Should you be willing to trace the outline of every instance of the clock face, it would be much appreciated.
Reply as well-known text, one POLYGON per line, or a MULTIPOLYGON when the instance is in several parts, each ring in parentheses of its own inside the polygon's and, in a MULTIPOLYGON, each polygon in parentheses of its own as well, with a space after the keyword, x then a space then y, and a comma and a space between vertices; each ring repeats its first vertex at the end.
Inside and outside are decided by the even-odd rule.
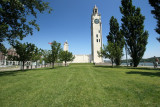
POLYGON ((99 23, 99 19, 95 19, 94 21, 97 25, 99 23))

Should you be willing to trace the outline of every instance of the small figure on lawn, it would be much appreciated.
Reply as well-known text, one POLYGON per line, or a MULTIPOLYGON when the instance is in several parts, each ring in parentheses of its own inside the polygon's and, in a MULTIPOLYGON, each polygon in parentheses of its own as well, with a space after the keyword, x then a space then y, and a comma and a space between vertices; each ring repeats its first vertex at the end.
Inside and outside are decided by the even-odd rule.
POLYGON ((157 68, 159 61, 159 59, 154 56, 155 61, 154 62, 154 68, 157 68))

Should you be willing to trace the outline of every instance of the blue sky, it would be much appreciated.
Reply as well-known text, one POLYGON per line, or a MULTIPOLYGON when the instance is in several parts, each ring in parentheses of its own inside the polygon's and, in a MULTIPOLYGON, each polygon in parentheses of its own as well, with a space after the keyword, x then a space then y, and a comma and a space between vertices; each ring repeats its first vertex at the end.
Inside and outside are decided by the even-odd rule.
MULTIPOLYGON (((120 12, 119 6, 121 6, 121 0, 45 0, 49 2, 50 2, 50 7, 54 8, 51 14, 46 13, 42 14, 38 14, 38 16, 37 21, 40 26, 40 30, 39 32, 35 30, 32 36, 29 35, 28 37, 24 38, 23 42, 28 42, 33 43, 40 48, 45 49, 51 49, 50 45, 47 43, 55 40, 61 43, 63 48, 63 43, 67 40, 69 44, 69 51, 73 52, 73 54, 90 54, 91 52, 91 28, 90 30, 91 22, 91 16, 94 5, 97 5, 98 8, 102 18, 102 32, 103 44, 107 44, 106 40, 107 42, 106 36, 108 35, 109 31, 109 21, 112 15, 113 16, 118 19, 118 21, 121 27, 121 18, 122 16, 120 12)), ((133 0, 133 5, 137 6, 141 8, 141 12, 145 17, 146 18, 144 23, 145 27, 145 31, 146 29, 149 33, 149 36, 147 48, 143 58, 146 58, 156 56, 160 56, 160 44, 156 39, 159 35, 153 30, 156 26, 156 21, 151 13, 151 11, 152 7, 149 5, 148 0, 133 0)))

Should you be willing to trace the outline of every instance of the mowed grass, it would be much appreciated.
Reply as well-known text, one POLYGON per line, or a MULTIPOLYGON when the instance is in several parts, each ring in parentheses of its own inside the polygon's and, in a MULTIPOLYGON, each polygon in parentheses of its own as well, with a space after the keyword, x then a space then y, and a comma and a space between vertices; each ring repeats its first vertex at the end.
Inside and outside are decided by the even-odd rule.
POLYGON ((155 70, 144 68, 136 68, 138 69, 121 67, 116 68, 99 66, 94 66, 91 64, 73 64, 68 67, 57 67, 54 69, 47 68, 23 71, 0 72, 0 107, 49 107, 56 107, 60 106, 69 107, 102 107, 106 106, 110 107, 114 106, 127 107, 156 107, 160 106, 160 70, 155 70))

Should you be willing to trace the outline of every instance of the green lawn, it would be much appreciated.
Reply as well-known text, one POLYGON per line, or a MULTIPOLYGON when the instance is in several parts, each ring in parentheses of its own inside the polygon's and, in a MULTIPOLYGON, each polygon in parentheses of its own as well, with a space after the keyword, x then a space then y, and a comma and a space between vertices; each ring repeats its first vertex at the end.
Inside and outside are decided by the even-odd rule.
POLYGON ((102 107, 106 106, 111 107, 115 106, 126 107, 156 107, 160 106, 160 70, 155 70, 144 68, 136 68, 138 69, 121 67, 117 68, 106 67, 98 66, 96 67, 91 64, 73 64, 68 67, 57 67, 54 69, 47 68, 24 71, 0 72, 0 107, 46 107, 50 106, 55 107, 59 106, 70 107, 78 107, 76 106, 83 107, 102 107))

